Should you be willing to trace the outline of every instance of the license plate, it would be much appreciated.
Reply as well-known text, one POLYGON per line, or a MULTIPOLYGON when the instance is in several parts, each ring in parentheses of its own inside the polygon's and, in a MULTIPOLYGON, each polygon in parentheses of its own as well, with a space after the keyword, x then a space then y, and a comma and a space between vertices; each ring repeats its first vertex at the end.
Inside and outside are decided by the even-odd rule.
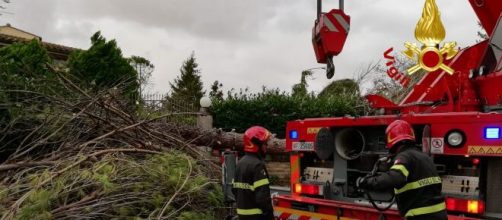
POLYGON ((304 175, 305 180, 319 183, 332 182, 333 176, 333 170, 334 169, 330 168, 309 167, 308 167, 304 169, 303 177, 304 175))
POLYGON ((442 177, 442 192, 448 194, 460 195, 471 196, 479 196, 479 177, 463 176, 445 175, 443 176, 442 177))
POLYGON ((295 151, 314 151, 314 142, 293 142, 292 145, 292 150, 295 151))

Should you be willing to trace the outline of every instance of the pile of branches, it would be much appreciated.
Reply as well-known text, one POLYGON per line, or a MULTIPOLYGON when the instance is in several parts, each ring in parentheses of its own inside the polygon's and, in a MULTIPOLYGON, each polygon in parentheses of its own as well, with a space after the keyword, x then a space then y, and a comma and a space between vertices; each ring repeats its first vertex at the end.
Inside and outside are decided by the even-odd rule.
POLYGON ((0 120, 0 148, 2 160, 0 166, 0 213, 3 219, 129 219, 142 218, 165 219, 216 219, 213 208, 222 206, 222 197, 221 188, 218 184, 219 178, 218 167, 197 148, 193 140, 199 138, 193 136, 189 139, 179 131, 177 123, 169 123, 169 118, 176 115, 197 113, 180 113, 150 114, 143 112, 129 100, 124 101, 120 94, 120 86, 105 90, 95 90, 83 89, 63 72, 52 70, 56 76, 53 81, 51 90, 33 90, 13 89, 0 91, 5 96, 0 106, 9 115, 0 120))

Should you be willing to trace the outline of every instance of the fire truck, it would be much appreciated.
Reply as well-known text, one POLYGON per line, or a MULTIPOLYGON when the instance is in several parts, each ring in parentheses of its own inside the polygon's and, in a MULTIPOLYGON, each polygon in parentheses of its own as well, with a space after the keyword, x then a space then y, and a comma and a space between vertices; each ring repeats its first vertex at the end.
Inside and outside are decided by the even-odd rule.
MULTIPOLYGON (((438 22, 439 12, 434 0, 426 0, 424 11, 414 34, 421 45, 406 43, 404 53, 410 58, 416 59, 417 65, 408 69, 407 74, 422 70, 427 72, 399 104, 377 95, 369 95, 365 97, 377 114, 370 116, 353 116, 303 119, 287 122, 286 150, 290 156, 291 173, 290 194, 273 196, 273 204, 276 218, 283 220, 334 219, 363 219, 367 220, 388 219, 401 219, 392 200, 392 192, 366 192, 356 188, 356 178, 386 170, 385 128, 388 124, 399 118, 412 124, 417 137, 417 145, 432 157, 442 180, 442 191, 445 197, 449 219, 502 219, 502 26, 501 22, 502 0, 468 0, 488 36, 486 40, 462 49, 457 49, 455 43, 440 43, 444 38, 444 27, 438 22)), ((327 63, 327 77, 331 78, 334 72, 333 57, 339 54, 343 48, 350 28, 350 17, 343 11, 343 1, 339 0, 341 8, 322 13, 321 0, 318 0, 317 18, 312 33, 312 41, 318 63, 327 63)), ((406 76, 391 69, 388 73, 393 78, 406 76)))

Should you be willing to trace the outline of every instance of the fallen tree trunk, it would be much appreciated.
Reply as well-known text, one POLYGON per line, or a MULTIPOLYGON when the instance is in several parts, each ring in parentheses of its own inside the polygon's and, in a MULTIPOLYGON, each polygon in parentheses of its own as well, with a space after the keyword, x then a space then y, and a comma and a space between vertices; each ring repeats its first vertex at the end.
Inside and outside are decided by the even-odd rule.
MULTIPOLYGON (((233 150, 239 151, 243 151, 243 133, 238 133, 233 131, 225 132, 219 129, 204 130, 188 126, 181 129, 178 127, 177 129, 184 138, 192 141, 190 144, 201 146, 209 146, 215 149, 225 149, 229 148, 233 150)), ((270 153, 285 153, 286 139, 278 139, 273 136, 270 141, 267 150, 270 153)))
MULTIPOLYGON (((222 149, 229 148, 239 151, 243 150, 244 145, 243 140, 243 135, 245 134, 233 132, 223 132, 213 131, 213 136, 215 132, 217 134, 212 138, 216 142, 212 146, 216 148, 222 149)), ((285 139, 278 139, 273 136, 269 142, 268 149, 267 147, 267 152, 272 153, 285 153, 285 147, 286 143, 285 139)))

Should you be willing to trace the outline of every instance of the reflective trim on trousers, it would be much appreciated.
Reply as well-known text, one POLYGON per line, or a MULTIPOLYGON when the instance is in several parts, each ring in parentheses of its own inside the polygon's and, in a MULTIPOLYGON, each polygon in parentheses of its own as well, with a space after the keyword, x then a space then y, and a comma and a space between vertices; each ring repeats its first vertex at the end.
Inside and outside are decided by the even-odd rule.
POLYGON ((237 210, 237 214, 240 215, 254 215, 263 214, 262 210, 257 208, 251 209, 240 209, 238 208, 237 210))
POLYGON ((441 211, 447 208, 444 202, 441 202, 441 203, 434 205, 423 207, 412 209, 409 210, 405 215, 405 217, 408 217, 421 215, 433 213, 441 211))

